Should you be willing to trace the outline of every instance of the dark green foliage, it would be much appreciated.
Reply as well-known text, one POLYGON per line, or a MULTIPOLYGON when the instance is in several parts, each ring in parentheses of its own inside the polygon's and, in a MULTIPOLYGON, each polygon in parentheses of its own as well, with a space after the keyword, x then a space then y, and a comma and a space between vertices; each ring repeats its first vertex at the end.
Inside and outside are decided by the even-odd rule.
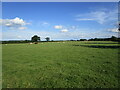
POLYGON ((45 41, 50 41, 50 38, 48 37, 44 38, 47 40, 45 41))
POLYGON ((117 41, 117 37, 113 36, 111 37, 111 41, 117 41))
POLYGON ((40 41, 40 37, 39 37, 36 35, 34 35, 31 39, 32 42, 36 42, 40 41))
POLYGON ((87 39, 80 39, 80 41, 87 41, 87 39))
POLYGON ((2 41, 2 44, 6 44, 15 43, 28 43, 32 41, 30 40, 12 40, 8 41, 2 41))
POLYGON ((120 41, 120 38, 118 38, 114 36, 110 37, 112 38, 93 38, 95 39, 92 38, 87 41, 120 41))

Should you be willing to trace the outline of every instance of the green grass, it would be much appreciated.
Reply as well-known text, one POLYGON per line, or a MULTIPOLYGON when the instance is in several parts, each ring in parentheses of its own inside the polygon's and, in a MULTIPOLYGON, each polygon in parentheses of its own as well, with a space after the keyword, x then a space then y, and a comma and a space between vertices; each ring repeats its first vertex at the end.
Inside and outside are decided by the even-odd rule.
POLYGON ((117 46, 119 45, 115 42, 107 41, 100 42, 102 41, 96 42, 98 41, 88 41, 78 42, 74 41, 72 42, 68 41, 70 42, 50 42, 28 45, 30 44, 13 44, 3 45, 2 50, 3 62, 2 60, 3 70, 3 88, 91 88, 117 88, 118 86, 118 48, 103 48, 99 47, 100 46, 117 46), (96 46, 94 45, 98 46, 98 47, 97 48, 91 47, 88 46, 96 46))

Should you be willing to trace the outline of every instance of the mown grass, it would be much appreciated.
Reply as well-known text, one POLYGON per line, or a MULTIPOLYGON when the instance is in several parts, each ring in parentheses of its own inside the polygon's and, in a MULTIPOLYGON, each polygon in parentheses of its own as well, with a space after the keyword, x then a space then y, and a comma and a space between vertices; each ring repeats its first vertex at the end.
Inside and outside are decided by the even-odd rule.
POLYGON ((118 49, 120 48, 104 48, 96 47, 98 48, 91 47, 87 47, 92 45, 101 46, 117 46, 119 45, 115 42, 108 41, 98 41, 100 42, 94 41, 88 41, 78 42, 74 41, 70 42, 50 42, 28 45, 30 44, 13 44, 3 45, 2 50, 3 62, 3 74, 3 88, 117 88, 118 86, 118 49))

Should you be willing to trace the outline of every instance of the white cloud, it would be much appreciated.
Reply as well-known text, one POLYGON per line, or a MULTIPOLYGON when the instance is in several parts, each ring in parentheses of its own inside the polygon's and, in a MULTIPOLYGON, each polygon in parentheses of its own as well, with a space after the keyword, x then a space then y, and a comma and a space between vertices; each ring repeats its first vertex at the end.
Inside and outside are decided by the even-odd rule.
POLYGON ((82 28, 81 29, 67 32, 68 33, 53 32, 46 31, 30 30, 26 29, 28 30, 19 30, 15 31, 13 30, 9 30, 5 32, 2 33, 3 38, 1 39, 6 40, 21 40, 21 39, 23 40, 28 39, 32 39, 30 38, 34 35, 37 35, 41 37, 41 40, 45 40, 45 37, 49 36, 51 40, 67 40, 74 39, 78 40, 76 39, 87 38, 97 38, 95 37, 100 38, 107 38, 112 36, 116 36, 117 38, 118 34, 118 33, 105 32, 101 30, 102 31, 98 31, 92 30, 96 32, 91 32, 87 31, 90 29, 86 29, 82 28))
POLYGON ((21 36, 17 36, 18 39, 21 39, 23 37, 21 36))
POLYGON ((61 25, 55 25, 54 28, 57 29, 62 29, 64 27, 61 25))
POLYGON ((41 23, 44 25, 48 25, 50 23, 46 22, 41 23))
MULTIPOLYGON (((68 32, 68 27, 63 26, 65 27, 62 26, 62 25, 58 25, 54 26, 55 29, 59 29, 61 33, 62 32, 68 32)), ((73 27, 75 26, 71 27, 71 28, 75 28, 73 27)))
POLYGON ((9 26, 8 27, 12 25, 10 23, 6 23, 5 26, 9 26))
POLYGON ((117 10, 112 10, 110 11, 106 9, 100 9, 102 10, 94 11, 88 13, 77 15, 77 18, 74 20, 79 21, 95 21, 101 24, 105 24, 104 23, 112 21, 117 20, 117 12, 118 14, 117 10))
POLYGON ((20 29, 27 29, 24 27, 24 28, 22 27, 31 23, 28 23, 24 21, 24 20, 17 17, 13 19, 0 19, 0 25, 2 25, 6 27, 10 27, 20 29))
POLYGON ((26 25, 30 23, 26 23, 24 20, 17 17, 13 19, 2 19, 1 18, 0 23, 5 26, 9 26, 22 25, 26 25))
POLYGON ((110 28, 112 29, 108 29, 108 31, 113 32, 119 33, 117 32, 119 32, 118 28, 110 28))
POLYGON ((19 27, 18 29, 22 30, 27 29, 27 27, 19 27))
POLYGON ((40 24, 43 26, 49 26, 51 24, 47 22, 41 22, 40 24))
POLYGON ((62 29, 61 32, 68 32, 68 30, 66 29, 62 29))

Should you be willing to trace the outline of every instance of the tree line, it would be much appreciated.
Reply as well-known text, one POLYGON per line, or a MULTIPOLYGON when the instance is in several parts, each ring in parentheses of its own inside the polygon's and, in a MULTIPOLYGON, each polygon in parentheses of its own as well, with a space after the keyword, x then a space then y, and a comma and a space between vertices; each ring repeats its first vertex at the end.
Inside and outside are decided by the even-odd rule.
MULTIPOLYGON (((35 35, 32 37, 31 36, 31 40, 14 40, 4 41, 0 41, 2 44, 15 43, 33 43, 38 44, 36 43, 41 42, 41 40, 39 36, 35 35)), ((51 40, 50 39, 49 37, 44 38, 46 39, 46 41, 42 41, 42 42, 46 42, 47 40, 47 42, 51 40)))
POLYGON ((114 36, 110 37, 112 38, 92 38, 87 40, 85 39, 80 39, 80 41, 120 41, 120 38, 118 38, 114 36))
MULTIPOLYGON (((4 41, 0 42, 3 44, 14 43, 33 43, 37 44, 39 42, 49 42, 50 41, 51 42, 58 42, 56 41, 51 40, 51 41, 50 40, 50 37, 46 37, 46 39, 45 37, 46 41, 41 41, 41 38, 39 36, 35 35, 32 37, 31 36, 31 40, 16 40, 4 41)), ((119 42, 120 40, 120 38, 118 38, 114 36, 110 37, 112 38, 92 38, 87 40, 87 39, 71 40, 66 40, 69 41, 115 41, 119 42)), ((60 40, 63 41, 65 40, 60 40)))

